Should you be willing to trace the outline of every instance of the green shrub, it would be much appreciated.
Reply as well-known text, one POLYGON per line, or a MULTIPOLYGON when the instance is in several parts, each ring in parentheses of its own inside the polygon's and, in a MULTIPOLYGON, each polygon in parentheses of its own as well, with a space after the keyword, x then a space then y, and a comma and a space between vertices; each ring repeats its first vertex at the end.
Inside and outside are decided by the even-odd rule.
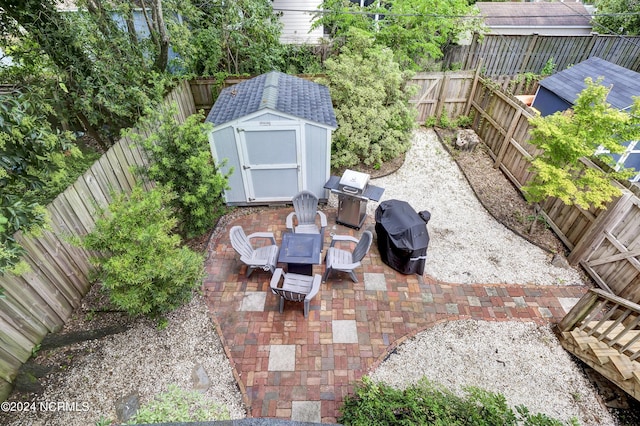
POLYGON ((200 392, 196 391, 185 391, 179 388, 175 385, 170 385, 168 391, 159 395, 152 401, 140 408, 134 418, 127 424, 139 424, 177 422, 210 421, 227 420, 231 418, 226 407, 213 404, 206 400, 200 392))
POLYGON ((402 72, 394 60, 392 51, 386 47, 376 46, 372 37, 359 30, 351 30, 347 44, 343 47, 339 57, 326 60, 327 81, 335 107, 339 128, 334 132, 332 146, 332 167, 337 168, 354 166, 360 163, 371 165, 379 164, 397 157, 409 149, 412 131, 415 126, 416 111, 409 106, 409 99, 413 91, 413 87, 406 86, 411 73, 402 72))
POLYGON ((219 172, 211 154, 208 135, 211 125, 203 122, 204 118, 202 113, 191 115, 182 125, 176 122, 177 111, 173 107, 158 114, 152 114, 146 124, 151 128, 160 122, 160 125, 142 142, 152 161, 146 172, 149 178, 170 188, 178 195, 171 203, 180 218, 179 231, 186 238, 201 235, 213 226, 217 220, 225 211, 223 192, 227 187, 227 177, 219 172))
MULTIPOLYGON (((345 425, 392 425, 396 424, 411 425, 445 425, 492 426, 496 425, 561 426, 565 423, 542 414, 531 415, 525 407, 519 406, 515 411, 508 407, 503 395, 472 387, 465 388, 465 396, 461 397, 446 389, 423 379, 418 383, 403 390, 395 389, 382 383, 377 383, 365 376, 361 385, 357 387, 354 395, 346 396, 338 421, 345 425)), ((577 425, 577 420, 572 420, 569 424, 577 425)))
POLYGON ((180 247, 181 241, 180 236, 170 234, 177 222, 168 206, 174 196, 162 187, 146 192, 138 185, 129 196, 123 194, 117 195, 107 210, 100 212, 95 229, 81 240, 81 245, 86 249, 99 252, 99 256, 93 258, 101 284, 109 292, 111 303, 132 315, 145 315, 156 318, 162 314, 178 307, 191 298, 192 291, 200 282, 203 272, 203 257, 184 247, 180 247))

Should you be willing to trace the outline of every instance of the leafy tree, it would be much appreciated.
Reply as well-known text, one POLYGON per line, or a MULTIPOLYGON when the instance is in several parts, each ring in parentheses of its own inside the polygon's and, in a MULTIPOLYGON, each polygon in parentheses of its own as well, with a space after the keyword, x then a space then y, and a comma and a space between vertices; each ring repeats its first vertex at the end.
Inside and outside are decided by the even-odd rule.
POLYGON ((640 3, 636 0, 599 0, 595 3, 597 8, 594 20, 595 28, 598 32, 602 32, 623 35, 640 35, 640 3))
POLYGON ((606 101, 609 89, 601 84, 601 80, 594 82, 587 77, 586 87, 580 94, 572 110, 557 113, 544 117, 538 116, 529 120, 532 126, 530 143, 544 150, 532 161, 532 169, 535 173, 534 178, 523 187, 527 199, 532 202, 540 202, 549 197, 557 197, 566 204, 573 205, 586 209, 592 205, 597 208, 605 208, 607 203, 620 194, 620 190, 611 181, 617 179, 627 179, 634 173, 626 170, 602 170, 589 167, 582 162, 582 158, 596 157, 613 168, 615 163, 611 154, 620 154, 626 149, 623 143, 640 138, 640 98, 636 98, 630 113, 618 110, 610 106, 606 101))
POLYGON ((91 259, 97 267, 97 277, 108 292, 111 302, 131 315, 145 315, 155 318, 178 307, 191 298, 192 290, 199 285, 203 273, 202 264, 202 256, 185 247, 180 247, 181 241, 179 236, 171 233, 177 223, 170 206, 174 194, 161 187, 146 192, 138 185, 129 196, 124 194, 114 195, 114 199, 107 209, 102 211, 93 231, 79 240, 78 244, 86 249, 99 252, 101 256, 91 259))
POLYGON ((321 6, 325 11, 319 15, 316 25, 325 25, 334 39, 348 39, 348 32, 352 27, 367 31, 374 37, 376 43, 393 49, 395 59, 402 67, 417 70, 424 69, 435 60, 443 56, 443 47, 456 40, 460 34, 477 25, 475 21, 467 17, 478 13, 464 0, 443 1, 435 0, 401 0, 367 1, 368 6, 360 7, 359 3, 346 0, 325 0, 321 6))
POLYGON ((66 181, 68 174, 66 158, 78 158, 80 153, 73 143, 73 137, 68 133, 61 133, 52 129, 41 106, 30 102, 26 96, 17 93, 0 97, 0 274, 9 271, 16 272, 15 267, 19 265, 20 257, 23 251, 13 238, 13 234, 18 231, 33 233, 45 225, 46 217, 44 206, 48 200, 42 200, 41 192, 48 187, 66 181))
MULTIPOLYGON (((174 49, 181 55, 180 66, 187 72, 199 75, 214 75, 219 72, 234 74, 259 74, 281 68, 283 49, 279 41, 281 30, 281 24, 269 1, 259 0, 214 1, 194 0, 190 3, 178 0, 173 0, 168 3, 168 8, 180 13, 188 25, 180 30, 173 44, 174 49)), ((174 24, 170 28, 171 34, 178 33, 174 24)))
POLYGON ((326 61, 327 81, 335 107, 339 126, 333 136, 332 151, 332 167, 353 166, 362 163, 375 166, 394 158, 407 151, 410 146, 411 132, 415 125, 415 109, 410 108, 408 101, 413 91, 406 85, 411 73, 402 72, 390 49, 374 44, 373 38, 366 32, 354 29, 348 32, 348 42, 342 49, 339 56, 326 61))
POLYGON ((105 148, 111 145, 122 128, 130 127, 142 113, 145 106, 159 102, 162 98, 166 82, 162 78, 166 62, 163 47, 168 41, 162 34, 163 22, 158 0, 154 4, 154 20, 149 22, 151 36, 159 32, 160 49, 153 49, 154 43, 143 43, 113 20, 112 16, 121 16, 128 23, 133 3, 117 2, 104 3, 96 0, 79 1, 80 11, 71 13, 59 13, 52 0, 26 0, 20 2, 0 1, 0 27, 4 49, 10 53, 14 62, 3 79, 31 90, 35 88, 46 93, 45 97, 62 122, 86 131, 105 148))
POLYGON ((159 122, 159 127, 152 131, 151 135, 142 142, 152 161, 146 172, 149 178, 173 190, 178 195, 170 203, 179 215, 181 220, 179 225, 182 235, 188 238, 200 235, 208 230, 225 211, 223 192, 227 187, 227 176, 221 174, 211 155, 208 134, 211 127, 210 123, 203 123, 204 117, 201 113, 192 115, 182 124, 177 124, 175 117, 177 113, 175 107, 149 116, 146 120, 146 125, 152 130, 159 122))

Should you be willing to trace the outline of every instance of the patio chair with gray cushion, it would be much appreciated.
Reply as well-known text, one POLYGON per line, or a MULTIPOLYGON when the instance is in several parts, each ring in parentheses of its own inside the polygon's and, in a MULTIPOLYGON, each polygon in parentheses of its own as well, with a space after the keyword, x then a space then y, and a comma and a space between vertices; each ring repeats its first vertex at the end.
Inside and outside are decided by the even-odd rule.
POLYGON ((290 273, 285 273, 282 268, 277 268, 271 279, 270 286, 273 293, 280 297, 279 306, 280 313, 282 314, 285 300, 296 302, 303 302, 304 306, 304 318, 308 317, 309 307, 310 300, 319 292, 321 281, 321 275, 317 274, 312 276, 290 273), (283 277, 283 282, 281 287, 278 285, 283 277))
POLYGON ((259 268, 265 271, 269 271, 273 274, 276 268, 277 261, 279 250, 275 240, 274 234, 270 232, 259 232, 253 233, 247 236, 241 226, 233 226, 230 231, 230 235, 231 245, 240 256, 240 260, 247 265, 246 277, 249 277, 254 270, 259 268), (258 247, 254 247, 250 240, 256 238, 265 238, 271 240, 271 244, 258 247))
POLYGON ((353 270, 362 265, 361 261, 368 252, 372 242, 372 233, 365 230, 359 240, 352 236, 340 235, 334 235, 330 246, 327 251, 326 260, 326 268, 322 282, 326 281, 332 271, 338 271, 347 272, 354 282, 358 282, 357 278, 353 270), (337 242, 355 243, 355 247, 352 252, 335 247, 337 242))
POLYGON ((291 232, 300 233, 319 233, 324 237, 324 230, 327 225, 327 219, 325 214, 318 210, 318 199, 312 192, 306 191, 301 191, 292 198, 293 207, 295 211, 290 213, 286 219, 286 226, 291 232), (317 216, 320 220, 320 229, 316 223, 317 216))

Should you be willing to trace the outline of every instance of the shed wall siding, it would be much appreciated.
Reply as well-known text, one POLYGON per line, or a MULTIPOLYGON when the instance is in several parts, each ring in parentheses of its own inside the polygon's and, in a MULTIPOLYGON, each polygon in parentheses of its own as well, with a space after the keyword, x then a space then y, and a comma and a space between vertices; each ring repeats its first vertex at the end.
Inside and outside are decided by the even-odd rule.
POLYGON ((571 108, 571 104, 565 101, 552 92, 543 87, 539 87, 533 102, 532 107, 538 110, 541 114, 543 116, 551 115, 558 111, 564 111, 571 108))
POLYGON ((298 44, 318 44, 319 39, 323 37, 323 28, 319 27, 310 32, 313 19, 312 13, 318 10, 321 1, 317 0, 306 1, 294 0, 273 0, 273 5, 274 13, 279 13, 281 10, 282 16, 279 18, 283 25, 280 40, 283 43, 298 44))
POLYGON ((294 118, 286 117, 286 116, 273 113, 266 113, 264 114, 248 117, 243 121, 248 122, 262 122, 283 121, 294 121, 294 118))
POLYGON ((241 172, 241 166, 237 148, 236 135, 233 127, 226 127, 212 132, 210 138, 212 153, 218 164, 221 164, 226 158, 226 164, 220 167, 222 172, 226 174, 233 168, 233 172, 229 177, 228 182, 230 189, 225 191, 225 199, 227 203, 242 203, 246 202, 247 198, 244 188, 243 178, 241 172))
POLYGON ((328 178, 328 172, 329 168, 327 152, 330 152, 329 141, 329 133, 328 129, 306 123, 304 133, 306 138, 305 151, 306 173, 306 189, 312 192, 321 199, 326 199, 328 196, 328 191, 323 188, 328 178))

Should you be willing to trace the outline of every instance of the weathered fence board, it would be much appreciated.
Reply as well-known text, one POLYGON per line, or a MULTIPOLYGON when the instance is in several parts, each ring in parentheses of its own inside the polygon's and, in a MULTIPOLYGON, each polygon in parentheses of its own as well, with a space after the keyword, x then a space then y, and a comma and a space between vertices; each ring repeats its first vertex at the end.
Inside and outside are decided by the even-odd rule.
POLYGON ((22 306, 10 295, 5 295, 0 301, 0 318, 2 318, 3 323, 20 331, 24 338, 30 342, 31 346, 27 345, 25 348, 31 347, 37 343, 42 335, 48 332, 47 328, 40 322, 29 314, 29 312, 22 306))
MULTIPOLYGON (((623 192, 623 197, 610 203, 607 209, 582 209, 576 206, 568 206, 558 199, 550 198, 541 204, 542 213, 549 225, 571 251, 569 258, 571 263, 580 263, 601 287, 636 303, 640 302, 640 200, 636 194, 619 185, 623 192)), ((533 112, 510 95, 499 91, 490 80, 479 78, 479 83, 470 98, 468 108, 474 119, 472 127, 488 147, 495 166, 500 168, 516 187, 521 188, 533 177, 530 167, 532 157, 539 153, 539 149, 529 143, 529 120, 533 112)), ((587 159, 582 159, 590 167, 598 167, 587 159)))
POLYGON ((419 73, 412 78, 411 84, 418 87, 418 92, 413 96, 409 102, 414 105, 418 112, 417 122, 423 124, 428 117, 439 117, 446 116, 449 120, 464 115, 465 109, 470 93, 475 72, 466 72, 428 73, 419 73))
POLYGON ((579 36, 508 35, 487 34, 482 37, 475 34, 469 46, 452 46, 447 49, 442 63, 443 69, 453 69, 461 65, 464 70, 474 70, 482 66, 484 76, 514 75, 528 73, 540 74, 550 59, 555 65, 555 70, 559 71, 592 57, 597 57, 635 71, 640 71, 640 36, 615 36, 598 34, 579 36))
MULTIPOLYGON (((82 176, 46 207, 50 219, 50 230, 44 230, 39 238, 15 233, 15 239, 27 250, 23 258, 31 269, 19 277, 8 274, 0 276, 0 283, 5 295, 0 301, 0 399, 6 398, 20 365, 28 359, 34 346, 40 342, 46 334, 60 329, 74 309, 80 305, 82 298, 90 287, 90 259, 93 254, 70 244, 68 238, 85 235, 94 228, 98 209, 106 207, 111 200, 112 192, 129 192, 137 182, 134 168, 147 165, 149 161, 143 150, 128 137, 123 137, 82 176)), ((166 98, 165 103, 177 103, 177 121, 182 122, 196 111, 188 82, 183 82, 166 98)), ((144 187, 151 188, 153 183, 147 181, 144 187)))
POLYGON ((609 222, 601 225, 602 228, 592 243, 592 250, 581 259, 581 263, 590 274, 597 277, 599 281, 606 283, 607 287, 615 294, 637 303, 640 298, 640 260, 640 201, 636 196, 628 195, 611 208, 609 222))

